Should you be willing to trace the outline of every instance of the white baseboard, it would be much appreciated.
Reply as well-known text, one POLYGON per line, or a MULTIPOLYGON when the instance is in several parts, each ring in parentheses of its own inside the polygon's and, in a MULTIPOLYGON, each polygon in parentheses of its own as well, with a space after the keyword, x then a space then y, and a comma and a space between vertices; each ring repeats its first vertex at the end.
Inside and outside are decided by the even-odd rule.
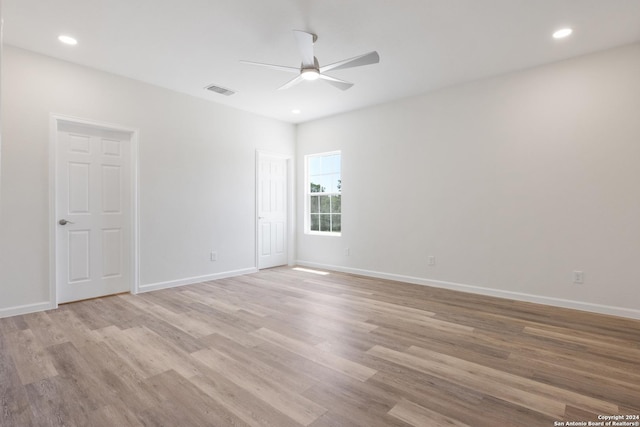
MULTIPOLYGON (((138 292, 140 293, 198 283, 213 280, 253 273, 258 272, 257 268, 250 268, 224 272, 208 275, 194 277, 177 280, 144 285, 139 286, 138 292)), ((56 308, 56 304, 49 301, 25 305, 5 308, 0 309, 0 318, 8 317, 37 312, 44 311, 56 308)))
POLYGON ((370 277, 378 278, 447 289, 495 297, 578 310, 635 319, 640 319, 640 310, 569 300, 535 295, 477 286, 422 278, 382 272, 361 269, 316 263, 302 260, 298 260, 297 265, 319 269, 324 269, 370 277))
POLYGON ((44 302, 37 303, 0 309, 0 318, 8 317, 26 314, 43 311, 55 308, 55 305, 48 301, 44 302))
MULTIPOLYGON (((515 300, 573 309, 640 320, 640 310, 575 301, 502 290, 477 286, 422 278, 340 266, 323 264, 301 260, 297 260, 296 265, 313 268, 330 270, 364 276, 428 286, 515 300)), ((181 286, 219 279, 249 274, 257 272, 257 268, 249 268, 219 273, 139 286, 139 293, 181 286)), ((0 318, 8 317, 53 309, 56 306, 49 301, 0 309, 0 318)))
POLYGON ((140 285, 138 289, 138 293, 142 293, 157 290, 170 288, 193 284, 214 280, 231 277, 254 273, 258 271, 254 266, 253 268, 242 269, 212 274, 170 281, 156 283, 143 285, 140 285))

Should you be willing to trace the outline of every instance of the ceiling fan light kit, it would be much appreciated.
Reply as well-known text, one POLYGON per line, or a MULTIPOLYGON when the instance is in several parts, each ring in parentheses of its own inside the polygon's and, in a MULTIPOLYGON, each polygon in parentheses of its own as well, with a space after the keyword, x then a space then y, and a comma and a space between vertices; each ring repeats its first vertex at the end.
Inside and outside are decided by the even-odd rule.
POLYGON ((317 59, 314 55, 313 43, 318 39, 317 35, 305 31, 293 30, 302 59, 300 68, 247 61, 241 61, 242 63, 274 69, 287 72, 297 73, 297 76, 277 89, 286 89, 305 81, 312 81, 320 79, 330 84, 339 89, 344 90, 348 89, 353 86, 353 83, 324 74, 326 71, 350 68, 372 64, 379 62, 379 54, 375 51, 340 61, 321 67, 317 59))
POLYGON ((301 71, 301 75, 304 80, 313 81, 313 80, 317 80, 320 76, 318 71, 314 69, 302 69, 301 71))

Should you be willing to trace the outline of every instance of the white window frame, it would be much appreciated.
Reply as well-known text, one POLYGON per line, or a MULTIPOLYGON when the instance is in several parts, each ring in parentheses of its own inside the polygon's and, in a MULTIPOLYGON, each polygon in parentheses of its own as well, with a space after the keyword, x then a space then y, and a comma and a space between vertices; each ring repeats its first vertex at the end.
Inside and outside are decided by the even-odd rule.
MULTIPOLYGON (((342 196, 342 192, 334 193, 311 193, 310 188, 309 162, 311 158, 316 157, 328 156, 337 154, 340 155, 340 176, 342 179, 342 159, 343 159, 341 150, 337 150, 326 152, 309 154, 304 157, 305 186, 304 195, 304 220, 305 234, 323 236, 332 236, 337 237, 341 236, 341 232, 325 231, 319 231, 311 230, 311 224, 310 199, 311 195, 315 195, 319 196, 324 195, 338 195, 342 196)), ((342 220, 342 208, 340 214, 342 220)), ((342 221, 341 222, 341 228, 342 226, 342 221)))

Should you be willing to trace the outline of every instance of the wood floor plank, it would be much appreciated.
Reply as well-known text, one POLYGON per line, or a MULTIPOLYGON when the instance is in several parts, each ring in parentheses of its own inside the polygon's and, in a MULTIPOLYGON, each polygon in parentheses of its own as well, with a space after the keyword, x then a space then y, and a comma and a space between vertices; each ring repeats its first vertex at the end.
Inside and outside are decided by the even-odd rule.
POLYGON ((184 331, 180 329, 163 319, 148 313, 144 313, 137 317, 131 327, 142 326, 155 333, 172 344, 174 346, 183 350, 188 353, 200 350, 206 347, 206 344, 184 331))
POLYGON ((49 355, 58 373, 57 379, 63 380, 69 384, 73 384, 73 390, 77 395, 82 396, 82 402, 83 406, 93 411, 103 404, 110 404, 116 402, 118 398, 116 390, 109 387, 105 387, 105 383, 97 376, 101 373, 95 371, 87 362, 79 351, 69 342, 63 343, 48 347, 46 351, 49 355))
POLYGON ((525 412, 524 408, 508 404, 508 402, 494 399, 489 401, 483 392, 475 390, 426 374, 410 370, 398 365, 380 371, 368 381, 377 387, 390 392, 428 408, 436 412, 475 427, 492 427, 502 425, 519 425, 523 426, 552 425, 557 418, 530 411, 529 416, 524 416, 525 412), (513 423, 513 413, 518 413, 518 423, 513 423))
POLYGON ((146 360, 161 367, 165 370, 174 370, 184 377, 188 377, 199 374, 198 366, 189 359, 188 353, 175 346, 169 341, 161 337, 154 332, 145 327, 135 327, 122 332, 129 336, 131 340, 137 342, 141 349, 146 349, 153 348, 153 352, 146 351, 138 353, 146 356, 146 360))
POLYGON ((262 353, 253 351, 249 351, 242 345, 221 335, 214 334, 207 339, 210 347, 234 360, 237 363, 245 367, 245 369, 271 382, 279 385, 297 393, 301 393, 317 382, 311 378, 305 375, 299 375, 287 366, 280 363, 268 363, 261 358, 262 353))
POLYGON ((525 347, 514 349, 512 354, 522 359, 546 360, 565 367, 574 367, 586 372, 599 372, 604 375, 610 375, 615 378, 623 379, 638 380, 640 369, 640 360, 634 362, 618 359, 613 348, 610 356, 598 355, 593 355, 583 350, 578 350, 566 347, 556 348, 549 345, 541 345, 537 348, 525 347))
POLYGON ((206 375, 201 375, 190 378, 190 381, 203 392, 222 405, 244 422, 253 427, 298 427, 302 425, 279 411, 274 409, 270 404, 256 397, 246 390, 219 374, 213 371, 208 371, 206 375))
POLYGON ((498 346, 492 345, 488 345, 477 338, 476 334, 459 333, 453 334, 440 330, 425 328, 417 328, 405 329, 395 324, 386 324, 371 332, 371 336, 377 336, 392 340, 407 347, 414 345, 429 347, 438 347, 440 351, 447 352, 447 349, 455 351, 458 354, 471 354, 474 359, 482 359, 484 364, 488 361, 497 359, 504 360, 510 355, 510 352, 498 346))
POLYGON ((535 335, 559 341, 563 343, 570 342, 585 346, 586 350, 595 354, 608 354, 608 349, 603 348, 606 346, 616 348, 616 356, 631 362, 640 360, 640 348, 636 347, 640 344, 640 335, 638 343, 630 343, 626 341, 613 338, 604 337, 593 334, 578 334, 573 330, 554 327, 553 329, 545 328, 524 327, 524 333, 535 335))
POLYGON ((346 424, 373 425, 382 424, 388 427, 397 427, 406 426, 405 422, 387 414, 397 399, 397 395, 387 393, 385 390, 370 386, 367 382, 362 382, 347 376, 342 376, 332 381, 331 389, 319 383, 303 393, 305 397, 328 408, 328 413, 332 418, 337 419, 346 424))
POLYGON ((436 427, 444 427, 448 426, 459 427, 469 427, 468 425, 459 421, 443 415, 405 399, 401 399, 389 412, 390 415, 408 423, 415 427, 429 426, 436 427))
POLYGON ((618 379, 606 374, 603 370, 588 371, 573 367, 567 367, 545 360, 536 360, 528 358, 523 358, 517 355, 511 355, 509 361, 517 365, 526 366, 532 371, 530 378, 543 383, 553 383, 566 389, 578 393, 586 388, 591 390, 592 396, 603 401, 612 400, 621 405, 627 405, 640 404, 640 382, 633 375, 623 379, 618 379))
POLYGON ((289 368, 292 379, 299 379, 300 382, 306 384, 314 383, 331 384, 344 378, 344 374, 340 372, 320 364, 303 356, 292 352, 278 345, 268 342, 251 349, 251 351, 256 353, 266 363, 279 368, 285 365, 289 368))
POLYGON ((211 296, 201 293, 194 292, 193 290, 186 290, 181 293, 192 300, 190 302, 198 302, 209 306, 219 311, 231 314, 236 313, 244 307, 231 303, 229 303, 211 296))
POLYGON ((319 304, 311 300, 305 299, 303 300, 291 298, 286 298, 282 301, 286 306, 290 306, 294 307, 302 313, 319 316, 338 322, 343 325, 359 329, 363 329, 367 331, 371 331, 377 328, 377 325, 365 322, 368 320, 368 316, 352 312, 346 312, 345 310, 329 305, 323 304, 319 304))
POLYGON ((106 406, 102 406, 89 414, 88 417, 89 425, 94 426, 107 426, 130 427, 144 427, 144 425, 140 419, 135 415, 133 411, 125 408, 108 405, 106 406))
POLYGON ((266 402, 286 415, 303 425, 308 425, 324 413, 326 409, 305 398, 298 394, 269 381, 260 376, 247 371, 241 364, 223 354, 211 349, 207 349, 196 352, 192 356, 211 369, 224 375, 239 386, 248 391, 258 398, 266 402))
POLYGON ((319 350, 318 348, 293 339, 265 328, 261 328, 252 334, 257 336, 291 351, 317 363, 361 381, 365 381, 377 372, 374 370, 336 355, 319 350))
POLYGON ((508 426, 547 427, 569 421, 597 421, 598 415, 640 414, 640 321, 600 315, 349 274, 280 267, 251 274, 135 295, 125 294, 61 305, 59 309, 0 319, 0 426, 145 426, 396 427, 458 425, 481 427, 508 426))
MULTIPOLYGON (((155 393, 145 381, 144 377, 139 374, 129 363, 126 359, 127 354, 118 354, 104 342, 96 342, 88 344, 81 349, 82 354, 87 363, 93 368, 95 374, 102 384, 117 393, 117 398, 123 403, 137 409, 146 409, 161 403, 160 397, 155 393)), ((114 404, 110 407, 121 407, 120 405, 114 404)))
POLYGON ((91 329, 81 320, 74 311, 67 309, 61 309, 48 312, 49 318, 64 335, 67 341, 72 342, 78 349, 88 343, 98 341, 101 339, 100 335, 95 332, 95 329, 91 329))
POLYGON ((58 325, 53 322, 47 312, 38 312, 25 315, 25 321, 41 346, 46 347, 68 341, 68 339, 65 335, 62 329, 59 328, 58 325))
POLYGON ((194 384, 173 370, 169 370, 146 380, 158 393, 163 399, 162 405, 146 411, 150 413, 161 413, 164 418, 160 425, 179 426, 189 425, 198 426, 232 426, 243 427, 249 425, 203 392, 194 384))
POLYGON ((562 402, 513 387, 503 385, 495 381, 487 381, 483 378, 478 378, 472 372, 432 363, 414 355, 377 346, 368 351, 369 354, 379 357, 391 362, 400 364, 407 367, 469 387, 480 390, 487 394, 560 419, 564 414, 566 407, 562 402))
MULTIPOLYGON (((388 367, 380 371, 368 381, 371 385, 398 396, 397 402, 404 399, 414 402, 420 402, 421 406, 427 407, 434 411, 444 415, 451 414, 462 414, 462 420, 466 419, 468 414, 476 412, 483 400, 484 395, 477 391, 463 387, 449 381, 412 370, 402 366, 398 365, 393 367, 388 367)), ((495 419, 490 421, 495 424, 495 419)))
POLYGON ((8 349, 8 345, 4 336, 0 333, 0 426, 21 425, 31 425, 32 423, 30 406, 28 397, 20 379, 15 363, 8 349))
POLYGON ((11 332, 28 329, 29 327, 25 320, 25 316, 14 316, 12 317, 0 318, 0 334, 7 334, 11 332))
POLYGON ((292 338, 310 345, 315 345, 324 341, 328 332, 323 326, 324 322, 320 319, 316 320, 313 316, 308 316, 303 320, 297 315, 284 315, 280 314, 276 316, 270 316, 266 318, 257 317, 248 313, 239 312, 238 316, 250 320, 255 326, 255 330, 262 328, 267 328, 271 330, 287 330, 287 335, 292 338))
MULTIPOLYGON (((196 338, 198 338, 209 335, 212 333, 216 332, 216 328, 207 322, 192 316, 185 316, 184 313, 176 313, 161 305, 152 305, 147 308, 147 312, 171 324, 179 329, 196 338)), ((183 307, 184 312, 188 312, 189 308, 183 307)))
POLYGON ((303 281, 306 283, 313 284, 322 286, 323 288, 327 288, 335 290, 336 294, 344 294, 358 296, 371 296, 374 294, 372 291, 350 288, 346 288, 342 285, 329 280, 315 279, 307 279, 303 281))
POLYGON ((15 331, 5 335, 7 342, 7 346, 13 357, 22 385, 26 385, 37 381, 55 376, 57 372, 51 360, 42 347, 31 330, 25 330, 15 331))
POLYGON ((105 335, 104 343, 114 352, 122 356, 122 358, 141 378, 148 378, 167 371, 169 367, 163 364, 163 357, 150 350, 150 349, 136 339, 135 333, 123 331, 115 327, 111 328, 106 328, 102 330, 105 335))
POLYGON ((571 405, 591 411, 601 413, 616 413, 620 408, 615 404, 586 396, 557 387, 551 386, 547 384, 525 378, 482 365, 414 346, 407 351, 408 354, 412 354, 422 358, 454 369, 458 371, 468 372, 475 376, 483 379, 486 383, 490 382, 494 382, 503 386, 534 393, 540 397, 545 397, 551 399, 558 399, 571 405))
POLYGON ((96 409, 90 404, 86 403, 85 398, 74 384, 72 379, 57 376, 26 384, 25 389, 29 397, 33 421, 33 426, 84 426, 89 425, 90 413, 96 409))

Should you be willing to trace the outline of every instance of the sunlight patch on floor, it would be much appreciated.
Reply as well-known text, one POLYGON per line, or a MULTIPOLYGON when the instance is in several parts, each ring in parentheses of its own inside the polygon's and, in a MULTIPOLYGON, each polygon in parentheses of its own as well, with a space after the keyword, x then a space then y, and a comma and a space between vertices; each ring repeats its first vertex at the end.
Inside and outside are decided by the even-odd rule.
POLYGON ((329 275, 330 273, 328 272, 310 269, 298 267, 294 267, 293 270, 298 271, 316 274, 321 275, 329 275))

